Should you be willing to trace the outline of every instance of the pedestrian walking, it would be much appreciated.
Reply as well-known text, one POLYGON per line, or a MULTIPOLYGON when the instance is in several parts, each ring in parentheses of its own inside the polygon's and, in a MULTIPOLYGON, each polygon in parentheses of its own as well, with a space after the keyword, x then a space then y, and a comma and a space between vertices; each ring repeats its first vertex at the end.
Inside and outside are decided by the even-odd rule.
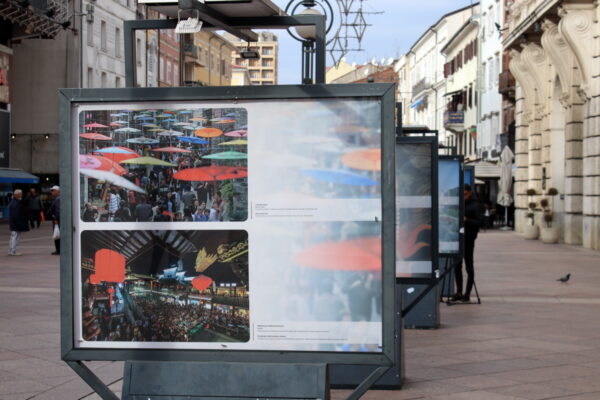
POLYGON ((8 256, 19 256, 23 254, 17 252, 17 247, 21 237, 22 232, 29 231, 29 227, 22 202, 23 193, 20 189, 16 189, 14 192, 8 208, 9 214, 9 222, 10 234, 8 256))
POLYGON ((455 268, 455 275, 457 292, 451 300, 469 302, 470 300, 470 294, 474 284, 474 251, 475 241, 482 223, 481 209, 478 202, 473 193, 470 185, 464 184, 464 191, 465 210, 464 221, 464 260, 467 277, 466 289, 463 295, 462 293, 463 285, 462 264, 455 268))
POLYGON ((39 228, 41 223, 41 215, 43 208, 40 196, 36 192, 35 188, 30 188, 29 192, 24 200, 24 204, 27 216, 28 216, 30 228, 33 229, 36 227, 39 228))
MULTIPOLYGON (((51 194, 54 199, 51 206, 51 213, 53 221, 53 226, 52 228, 54 233, 55 225, 60 230, 60 190, 59 186, 55 185, 50 189, 51 194)), ((53 255, 60 255, 60 236, 54 239, 55 248, 55 252, 51 253, 53 255)))

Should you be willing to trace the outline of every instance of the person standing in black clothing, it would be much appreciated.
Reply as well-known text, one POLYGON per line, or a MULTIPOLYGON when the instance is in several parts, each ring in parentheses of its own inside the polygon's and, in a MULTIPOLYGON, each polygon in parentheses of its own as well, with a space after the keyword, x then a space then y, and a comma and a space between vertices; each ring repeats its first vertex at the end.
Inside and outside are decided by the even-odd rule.
MULTIPOLYGON (((58 225, 60 230, 60 190, 59 186, 55 185, 50 190, 51 194, 54 198, 51 207, 51 213, 53 221, 53 225, 52 228, 54 232, 54 226, 58 225)), ((51 253, 53 255, 60 255, 60 238, 58 239, 54 239, 55 248, 55 252, 51 253)))
POLYGON ((467 274, 467 280, 466 289, 463 296, 462 291, 463 285, 462 264, 455 269, 455 275, 457 292, 451 300, 469 302, 470 300, 470 294, 474 284, 474 249, 475 243, 482 221, 480 206, 473 193, 470 185, 464 184, 464 191, 465 210, 464 219, 464 257, 465 267, 467 274))
POLYGON ((19 256, 22 254, 17 252, 17 246, 23 232, 29 231, 28 221, 25 215, 24 208, 22 204, 22 192, 20 189, 16 189, 10 202, 8 207, 9 217, 9 224, 10 234, 8 256, 19 256))
POLYGON ((37 226, 39 229, 41 222, 42 203, 39 194, 37 194, 35 188, 30 188, 28 196, 25 198, 24 203, 26 209, 26 213, 28 217, 31 230, 37 226))

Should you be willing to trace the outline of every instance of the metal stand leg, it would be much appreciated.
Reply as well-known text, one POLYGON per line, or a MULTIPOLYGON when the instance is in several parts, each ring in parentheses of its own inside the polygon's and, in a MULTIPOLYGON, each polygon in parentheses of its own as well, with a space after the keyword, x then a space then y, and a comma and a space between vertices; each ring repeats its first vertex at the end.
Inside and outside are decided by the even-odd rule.
POLYGON ((65 361, 103 400, 119 400, 119 398, 81 361, 65 361))
POLYGON ((481 304, 481 299, 478 292, 477 286, 475 280, 473 282, 475 292, 477 299, 477 304, 481 304))

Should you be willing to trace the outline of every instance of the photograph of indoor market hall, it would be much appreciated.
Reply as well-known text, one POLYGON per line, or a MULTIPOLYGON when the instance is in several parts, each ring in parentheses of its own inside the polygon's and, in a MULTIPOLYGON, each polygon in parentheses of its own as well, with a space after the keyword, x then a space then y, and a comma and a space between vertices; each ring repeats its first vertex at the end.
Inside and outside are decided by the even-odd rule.
POLYGON ((84 341, 133 342, 245 342, 249 340, 248 257, 248 237, 246 231, 177 231, 173 230, 155 231, 83 231, 81 237, 82 333, 84 341))

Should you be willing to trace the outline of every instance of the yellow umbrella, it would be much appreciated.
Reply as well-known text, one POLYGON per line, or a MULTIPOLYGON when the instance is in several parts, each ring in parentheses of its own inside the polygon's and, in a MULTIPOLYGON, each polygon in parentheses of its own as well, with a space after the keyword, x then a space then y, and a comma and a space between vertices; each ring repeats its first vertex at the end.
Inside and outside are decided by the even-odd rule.
POLYGON ((139 158, 125 160, 120 162, 122 164, 145 165, 164 166, 176 166, 176 164, 169 163, 159 159, 153 157, 149 157, 148 156, 144 157, 137 157, 139 158))
POLYGON ((220 143, 218 145, 222 146, 223 145, 247 145, 248 141, 243 139, 236 139, 238 140, 234 140, 220 143))

